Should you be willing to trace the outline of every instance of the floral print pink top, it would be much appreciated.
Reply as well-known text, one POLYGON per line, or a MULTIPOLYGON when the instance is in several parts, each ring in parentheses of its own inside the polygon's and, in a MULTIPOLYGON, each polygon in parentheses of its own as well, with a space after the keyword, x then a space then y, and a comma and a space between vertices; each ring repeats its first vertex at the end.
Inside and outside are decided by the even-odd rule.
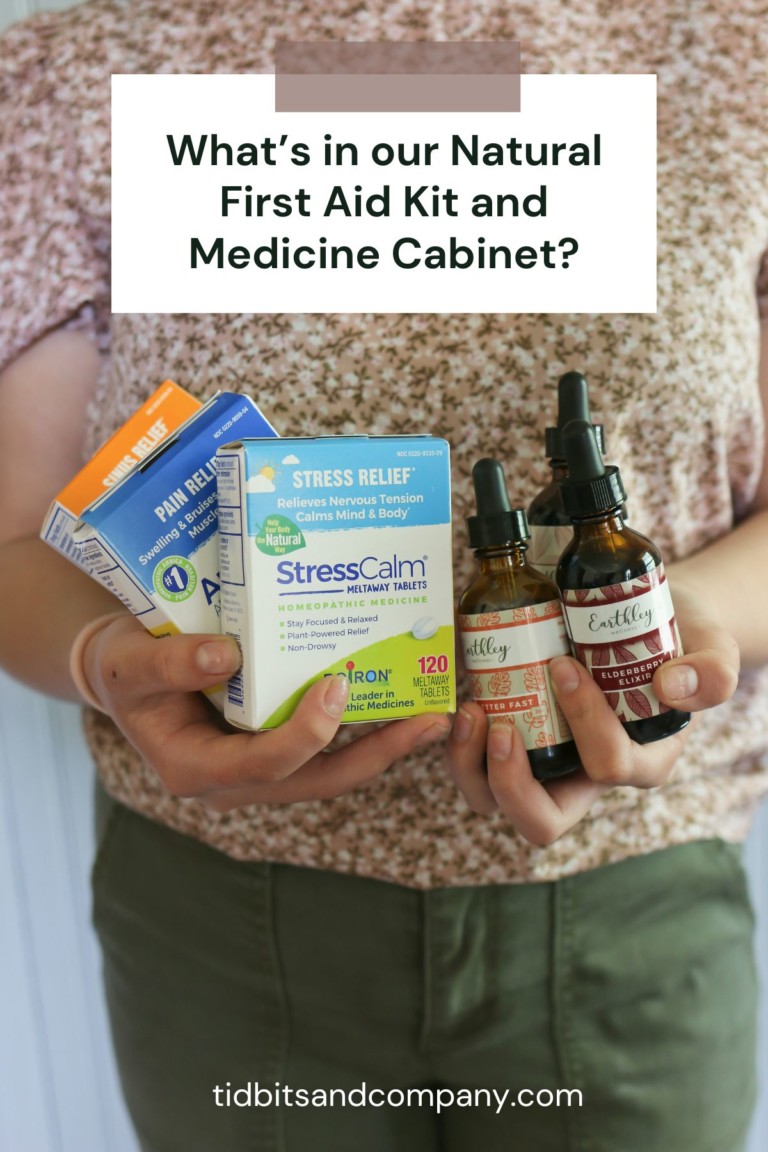
MULTIPOLYGON (((452 442, 457 590, 467 585, 473 564, 461 527, 471 501, 470 468, 480 455, 503 459, 514 500, 525 505, 546 479, 542 428, 552 420, 557 376, 574 367, 589 375, 594 417, 605 423, 609 459, 619 463, 631 500, 631 523, 658 543, 668 564, 723 535, 749 510, 762 463, 764 425, 757 385, 759 268, 768 244, 768 5, 762 0, 611 4, 608 0, 538 0, 507 5, 491 0, 254 1, 219 4, 208 0, 97 0, 65 13, 40 16, 8 32, 0 50, 0 152, 2 180, 0 219, 0 362, 5 363, 47 330, 65 323, 87 327, 112 354, 89 412, 88 448, 93 449, 168 375, 203 397, 218 387, 252 393, 281 434, 432 432, 452 442), (650 72, 658 74, 659 303, 656 315, 121 315, 109 318, 109 75, 121 71, 270 71, 276 40, 327 39, 520 39, 527 72, 650 72)), ((248 808, 224 816, 168 793, 106 718, 89 713, 86 728, 102 779, 110 792, 130 807, 240 859, 264 859, 359 874, 418 887, 544 881, 697 838, 745 836, 751 811, 768 786, 768 675, 768 671, 745 674, 732 701, 702 716, 667 786, 653 790, 615 789, 604 796, 578 826, 547 849, 526 844, 502 817, 471 814, 449 780, 441 753, 430 748, 399 763, 367 788, 331 802, 248 808)))

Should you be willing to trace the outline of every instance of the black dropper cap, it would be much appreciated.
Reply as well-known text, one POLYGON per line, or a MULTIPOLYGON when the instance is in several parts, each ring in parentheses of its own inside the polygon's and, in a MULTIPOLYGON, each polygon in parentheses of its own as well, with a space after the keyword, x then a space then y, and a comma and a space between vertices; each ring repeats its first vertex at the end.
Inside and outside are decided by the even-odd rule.
POLYGON ((530 537, 526 513, 522 508, 511 509, 503 468, 498 460, 491 458, 484 458, 474 464, 472 472, 476 500, 477 514, 466 519, 470 547, 474 549, 502 546, 506 544, 521 544, 530 537))
POLYGON ((562 438, 565 457, 568 467, 568 478, 559 482, 565 511, 572 518, 586 517, 608 511, 623 504, 626 494, 618 468, 604 465, 598 446, 594 427, 586 420, 573 420, 564 428, 562 438))
MULTIPOLYGON (((558 419, 556 427, 546 427, 545 432, 545 452, 547 457, 559 460, 566 459, 562 439, 562 433, 567 424, 574 420, 590 421, 590 412, 587 380, 580 372, 570 371, 561 377, 558 384, 558 419)), ((604 428, 602 424, 594 424, 600 453, 605 454, 604 428)))

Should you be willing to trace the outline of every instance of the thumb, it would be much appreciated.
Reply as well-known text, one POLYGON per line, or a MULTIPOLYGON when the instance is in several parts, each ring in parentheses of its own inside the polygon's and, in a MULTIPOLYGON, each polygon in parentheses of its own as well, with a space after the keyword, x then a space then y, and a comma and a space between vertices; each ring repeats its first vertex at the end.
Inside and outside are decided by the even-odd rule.
POLYGON ((236 644, 231 638, 217 635, 179 635, 157 639, 153 637, 140 625, 128 621, 112 624, 94 637, 83 652, 83 665, 86 679, 100 698, 105 701, 111 698, 133 699, 171 692, 191 692, 210 688, 233 675, 240 665, 240 654, 236 644))
POLYGON ((659 699, 668 706, 689 711, 700 711, 723 703, 732 696, 738 684, 740 657, 738 645, 728 632, 718 626, 696 621, 687 625, 685 632, 686 651, 684 655, 662 665, 654 674, 653 687, 659 699))

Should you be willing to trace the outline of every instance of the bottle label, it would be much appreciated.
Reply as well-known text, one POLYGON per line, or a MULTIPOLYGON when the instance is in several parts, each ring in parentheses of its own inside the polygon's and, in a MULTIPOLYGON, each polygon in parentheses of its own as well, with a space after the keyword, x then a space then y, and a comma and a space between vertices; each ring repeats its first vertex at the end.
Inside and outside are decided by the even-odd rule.
POLYGON ((669 709, 656 698, 650 686, 654 672, 661 664, 682 654, 682 650, 671 598, 663 567, 629 581, 587 590, 568 590, 563 593, 563 608, 575 655, 585 666, 622 722, 655 716, 669 709))
POLYGON ((526 749, 535 749, 572 740, 570 731, 556 701, 548 671, 548 663, 553 657, 570 653, 560 603, 554 600, 534 605, 502 611, 458 616, 465 665, 468 671, 471 694, 489 716, 504 719, 518 727, 522 734, 526 749))
POLYGON ((569 525, 548 526, 544 525, 530 525, 531 538, 527 554, 527 559, 529 563, 548 577, 553 580, 559 559, 563 551, 573 538, 573 528, 569 525))

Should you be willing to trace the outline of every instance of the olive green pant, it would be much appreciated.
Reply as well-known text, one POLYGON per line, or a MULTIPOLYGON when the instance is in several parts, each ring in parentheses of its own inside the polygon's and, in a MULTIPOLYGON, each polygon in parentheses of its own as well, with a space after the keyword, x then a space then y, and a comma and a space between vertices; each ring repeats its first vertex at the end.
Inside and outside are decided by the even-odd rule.
POLYGON ((715 840, 658 852, 554 883, 416 891, 376 881, 265 863, 242 864, 134 814, 101 796, 102 835, 94 874, 94 920, 103 951, 107 997, 121 1080, 144 1152, 701 1152, 737 1152, 744 1144, 755 1092, 756 984, 752 952, 752 916, 738 850, 715 840))

